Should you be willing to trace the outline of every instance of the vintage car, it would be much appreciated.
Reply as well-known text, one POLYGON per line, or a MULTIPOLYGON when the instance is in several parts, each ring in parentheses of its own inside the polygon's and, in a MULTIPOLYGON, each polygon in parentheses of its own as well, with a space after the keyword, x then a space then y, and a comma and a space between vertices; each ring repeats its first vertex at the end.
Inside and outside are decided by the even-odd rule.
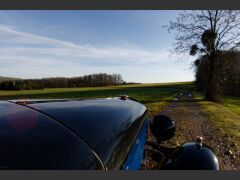
POLYGON ((165 159, 162 165, 162 169, 206 169, 219 170, 218 160, 212 149, 203 144, 201 138, 198 138, 197 142, 186 142, 182 146, 174 148, 161 148, 161 142, 169 139, 174 135, 175 129, 175 125, 173 121, 166 116, 160 114, 149 120, 146 107, 136 100, 126 96, 119 96, 121 97, 93 99, 84 99, 32 100, 18 100, 0 101, 0 169, 34 170, 63 170, 85 169, 108 170, 135 170, 140 169, 145 159, 146 150, 145 148, 148 129, 156 138, 156 142, 149 142, 154 149, 162 155, 165 155, 165 159))

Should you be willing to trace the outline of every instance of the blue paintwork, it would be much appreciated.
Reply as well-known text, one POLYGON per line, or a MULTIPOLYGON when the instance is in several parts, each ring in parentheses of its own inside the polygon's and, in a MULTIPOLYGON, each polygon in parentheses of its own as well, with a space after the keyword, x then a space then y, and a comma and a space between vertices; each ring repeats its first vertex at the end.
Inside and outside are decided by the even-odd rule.
POLYGON ((145 152, 144 147, 146 140, 148 125, 149 120, 146 118, 142 127, 142 128, 139 133, 137 137, 134 145, 128 156, 127 160, 124 163, 122 169, 125 170, 136 170, 140 169, 141 165, 143 159, 145 159, 145 152))

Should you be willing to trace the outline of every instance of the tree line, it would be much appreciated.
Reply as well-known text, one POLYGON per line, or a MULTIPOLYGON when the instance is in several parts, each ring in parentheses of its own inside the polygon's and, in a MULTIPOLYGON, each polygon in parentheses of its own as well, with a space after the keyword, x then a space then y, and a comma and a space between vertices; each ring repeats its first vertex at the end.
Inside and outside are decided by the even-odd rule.
POLYGON ((76 77, 69 78, 61 77, 48 78, 36 79, 13 80, 9 80, 1 82, 0 85, 0 90, 31 90, 35 89, 54 88, 63 88, 84 87, 106 86, 125 84, 123 83, 125 83, 122 78, 123 77, 119 74, 114 74, 101 73, 97 74, 93 74, 76 77))
MULTIPOLYGON (((240 52, 238 51, 231 51, 231 53, 228 53, 228 56, 223 56, 220 61, 216 61, 218 62, 217 67, 221 73, 221 79, 220 84, 222 91, 223 94, 236 96, 240 96, 240 52)), ((208 84, 208 80, 210 72, 209 64, 210 64, 209 60, 206 56, 202 56, 202 57, 196 60, 195 60, 194 64, 195 68, 195 79, 196 77, 195 83, 198 91, 206 91, 208 84)), ((224 54, 224 52, 221 53, 224 54)))

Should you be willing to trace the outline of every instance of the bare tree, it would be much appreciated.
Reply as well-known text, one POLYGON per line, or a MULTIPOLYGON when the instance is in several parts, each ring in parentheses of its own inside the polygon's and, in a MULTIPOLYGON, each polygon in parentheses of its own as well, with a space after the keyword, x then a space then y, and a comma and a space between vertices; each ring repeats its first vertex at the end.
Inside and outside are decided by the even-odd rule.
POLYGON ((240 11, 238 10, 235 11, 231 10, 196 10, 194 11, 185 11, 178 16, 175 21, 170 21, 168 28, 169 32, 176 32, 175 40, 174 49, 178 54, 184 54, 188 53, 191 55, 206 56, 209 60, 209 69, 210 69, 206 91, 205 99, 211 100, 217 102, 221 101, 221 70, 219 61, 226 58, 222 57, 227 56, 230 51, 235 50, 240 46, 240 11))

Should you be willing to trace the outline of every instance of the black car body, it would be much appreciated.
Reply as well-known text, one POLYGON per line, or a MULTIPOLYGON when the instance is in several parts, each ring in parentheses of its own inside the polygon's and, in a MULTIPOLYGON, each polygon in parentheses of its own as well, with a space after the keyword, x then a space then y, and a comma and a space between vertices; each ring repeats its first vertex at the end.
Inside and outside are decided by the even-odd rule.
POLYGON ((0 101, 0 169, 106 169, 110 170, 121 169, 140 169, 141 162, 144 157, 144 147, 148 124, 148 120, 146 107, 134 100, 121 98, 107 98, 105 99, 67 100, 32 100, 28 101, 24 100, 6 101, 0 101))

